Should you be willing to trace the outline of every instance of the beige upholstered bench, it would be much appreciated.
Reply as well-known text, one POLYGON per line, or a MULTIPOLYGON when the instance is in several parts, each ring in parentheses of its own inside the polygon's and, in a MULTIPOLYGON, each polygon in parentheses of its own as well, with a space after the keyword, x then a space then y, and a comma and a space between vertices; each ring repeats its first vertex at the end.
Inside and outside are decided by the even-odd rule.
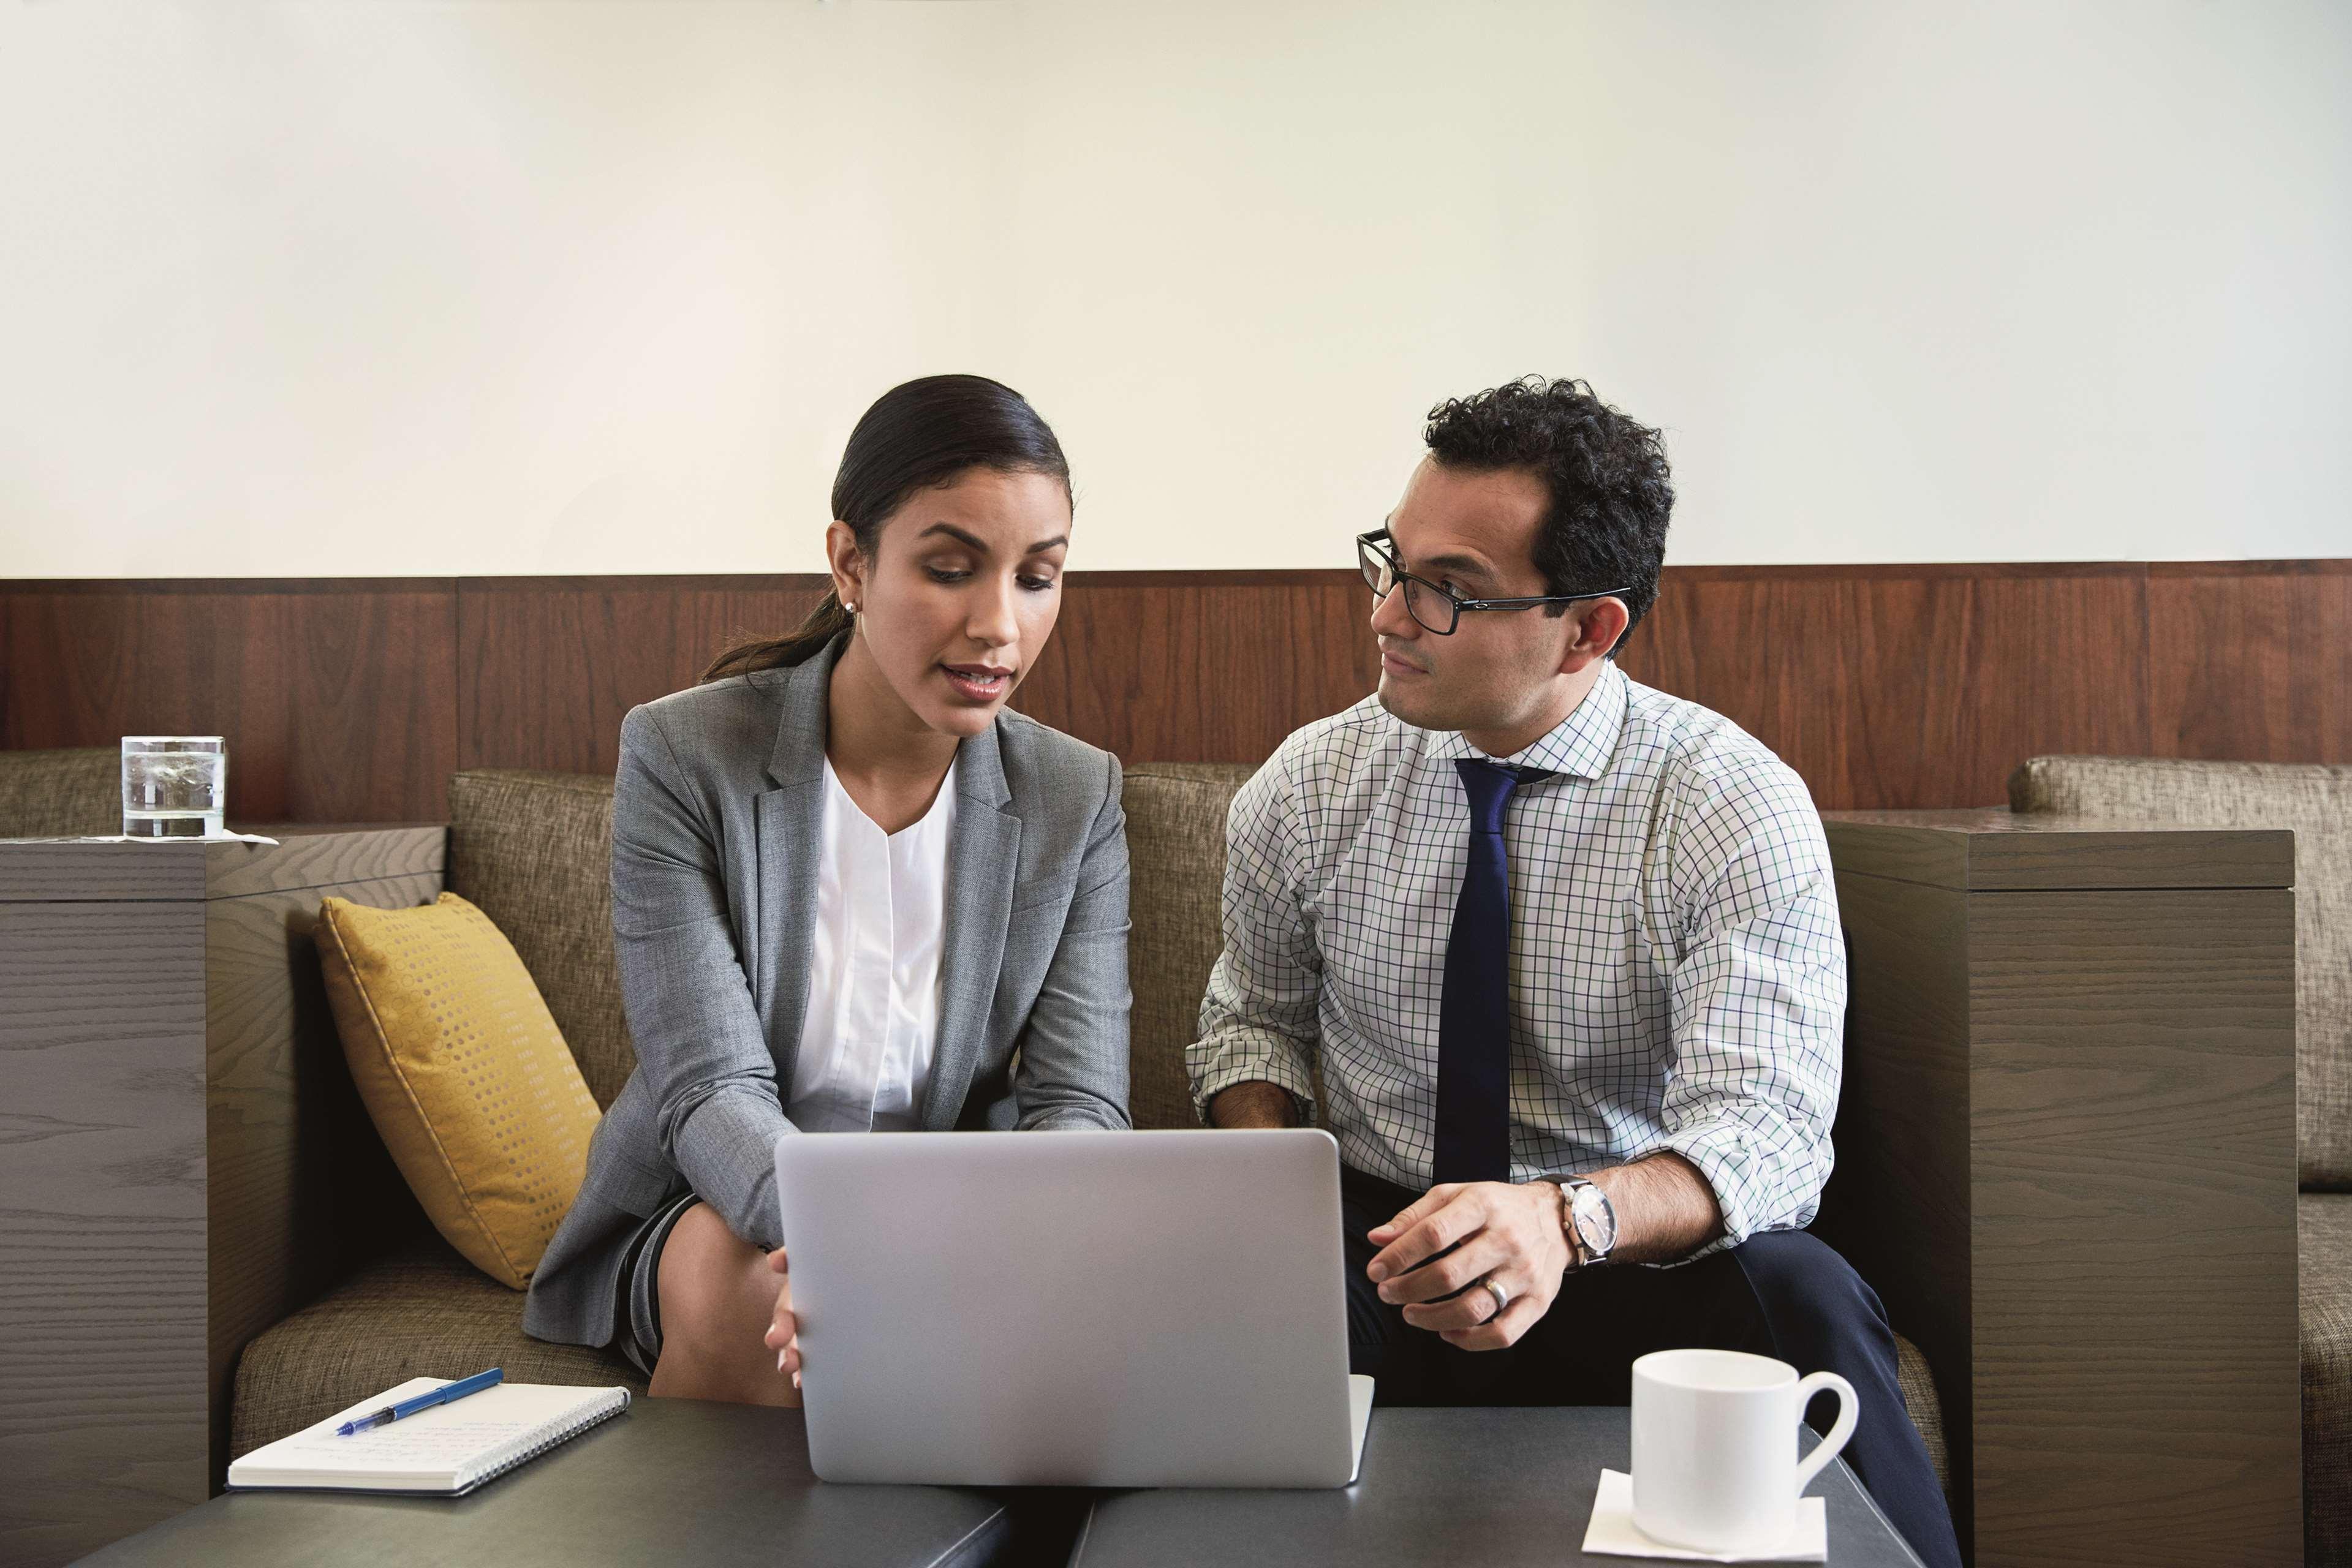
MULTIPOLYGON (((370 1235, 372 1260, 250 1343, 237 1365, 229 1449, 233 1458, 411 1376, 496 1364, 524 1382, 644 1385, 617 1354, 535 1342, 520 1331, 521 1296, 478 1272, 434 1233, 396 1183, 369 1189, 334 1194, 333 1211, 370 1235)), ((452 778, 446 885, 483 909, 512 942, 547 1002, 599 1104, 608 1106, 635 1065, 612 949, 608 873, 612 780, 602 776, 467 770, 452 778)), ((1133 865, 1131 974, 1134 995, 1131 1109, 1139 1127, 1195 1126, 1181 1060, 1219 946, 1225 809, 1249 768, 1226 764, 1146 764, 1128 770, 1125 799, 1133 865)), ((114 752, 0 753, 0 835, 115 831, 114 752)), ((1917 1351, 1899 1341, 1904 1394, 1941 1476, 1947 1472, 1943 1428, 1933 1383, 1917 1351)))

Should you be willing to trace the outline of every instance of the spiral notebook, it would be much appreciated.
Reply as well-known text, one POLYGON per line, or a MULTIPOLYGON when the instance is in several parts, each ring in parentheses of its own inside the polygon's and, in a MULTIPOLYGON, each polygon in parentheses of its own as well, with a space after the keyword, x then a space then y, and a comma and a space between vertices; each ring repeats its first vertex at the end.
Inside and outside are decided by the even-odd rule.
POLYGON ((503 1383, 485 1391, 350 1437, 337 1436, 339 1425, 449 1382, 421 1376, 330 1416, 301 1432, 254 1450, 229 1465, 226 1482, 232 1490, 287 1488, 453 1496, 465 1494, 627 1408, 632 1396, 626 1387, 583 1387, 503 1383))

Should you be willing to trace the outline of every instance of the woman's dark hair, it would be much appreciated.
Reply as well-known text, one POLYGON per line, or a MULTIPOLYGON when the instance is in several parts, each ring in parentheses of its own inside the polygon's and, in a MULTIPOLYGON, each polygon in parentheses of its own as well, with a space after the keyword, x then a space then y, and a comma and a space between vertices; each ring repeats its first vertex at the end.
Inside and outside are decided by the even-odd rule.
MULTIPOLYGON (((1053 432, 1022 395, 995 381, 974 375, 940 375, 907 382, 886 393, 864 413, 849 438, 831 492, 832 517, 850 526, 861 555, 873 559, 883 522, 919 491, 948 485, 971 469, 1042 473, 1070 487, 1067 461, 1053 432)), ((853 624, 837 596, 830 589, 818 607, 789 635, 747 641, 719 655, 700 675, 703 683, 766 668, 798 665, 815 654, 853 624)))
MULTIPOLYGON (((1481 472, 1524 468, 1539 476, 1551 497, 1533 550, 1549 594, 1570 595, 1602 588, 1623 588, 1629 624, 1609 654, 1613 659, 1655 601, 1674 497, 1661 432, 1643 425, 1595 398, 1586 382, 1532 376, 1464 398, 1448 400, 1432 410, 1423 434, 1433 457, 1442 466, 1481 472)), ((1566 606, 1552 606, 1546 613, 1565 614, 1566 606)))

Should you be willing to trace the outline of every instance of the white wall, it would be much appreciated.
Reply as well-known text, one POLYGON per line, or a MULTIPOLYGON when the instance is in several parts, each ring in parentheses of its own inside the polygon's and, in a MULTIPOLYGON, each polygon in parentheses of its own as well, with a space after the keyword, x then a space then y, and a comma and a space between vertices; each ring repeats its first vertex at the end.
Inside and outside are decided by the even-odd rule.
POLYGON ((1335 566, 1395 496, 1430 402, 1528 371, 1586 375, 1609 400, 1668 430, 1682 494, 1670 559, 1689 562, 2352 556, 2352 8, 2329 0, 2132 0, 1895 5, 1884 0, 1429 3, 648 4, 0 0, 0 577, 813 570, 833 464, 864 403, 906 376, 971 368, 1022 387, 1060 429, 1081 480, 1079 568, 1335 566))

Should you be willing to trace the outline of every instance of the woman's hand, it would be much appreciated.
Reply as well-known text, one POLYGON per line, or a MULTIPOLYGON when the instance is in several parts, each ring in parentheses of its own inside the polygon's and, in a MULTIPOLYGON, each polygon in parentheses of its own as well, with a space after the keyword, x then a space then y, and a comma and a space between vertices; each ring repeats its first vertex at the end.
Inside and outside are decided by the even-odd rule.
POLYGON ((764 1337, 765 1345, 779 1352, 778 1369, 780 1373, 788 1373, 795 1388, 801 1385, 800 1355, 797 1345, 797 1325, 791 1305, 787 1254, 785 1249, 780 1248, 767 1254, 768 1266, 773 1273, 784 1279, 777 1295, 772 1322, 764 1337))

